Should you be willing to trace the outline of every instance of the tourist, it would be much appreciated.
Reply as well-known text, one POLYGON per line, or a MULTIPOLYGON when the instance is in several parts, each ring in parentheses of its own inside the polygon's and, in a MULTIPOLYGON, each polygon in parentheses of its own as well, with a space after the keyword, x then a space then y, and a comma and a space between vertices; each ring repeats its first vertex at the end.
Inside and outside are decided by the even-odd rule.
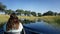
POLYGON ((5 24, 3 28, 4 28, 4 34, 21 34, 22 30, 23 30, 23 26, 22 25, 20 21, 19 23, 19 20, 15 13, 13 13, 9 16, 11 17, 9 18, 7 23, 5 24))

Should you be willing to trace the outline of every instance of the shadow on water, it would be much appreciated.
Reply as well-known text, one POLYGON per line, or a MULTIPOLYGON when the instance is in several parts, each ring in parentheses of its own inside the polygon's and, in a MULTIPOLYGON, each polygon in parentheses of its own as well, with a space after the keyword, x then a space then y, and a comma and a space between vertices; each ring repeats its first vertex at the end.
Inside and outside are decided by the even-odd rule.
POLYGON ((32 23, 41 22, 41 19, 30 20, 26 19, 20 19, 19 21, 23 24, 28 24, 32 23))

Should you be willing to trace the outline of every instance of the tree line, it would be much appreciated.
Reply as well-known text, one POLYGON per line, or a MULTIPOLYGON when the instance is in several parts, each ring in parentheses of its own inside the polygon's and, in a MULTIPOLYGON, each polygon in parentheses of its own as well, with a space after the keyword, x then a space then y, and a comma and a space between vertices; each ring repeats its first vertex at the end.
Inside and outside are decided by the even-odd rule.
POLYGON ((55 16, 60 15, 60 13, 54 12, 50 10, 42 14, 40 13, 38 13, 31 11, 20 9, 14 10, 16 11, 9 9, 7 10, 6 8, 8 7, 0 2, 0 12, 5 12, 5 14, 9 14, 8 15, 14 12, 18 15, 30 16, 39 16, 37 17, 44 16, 55 16))

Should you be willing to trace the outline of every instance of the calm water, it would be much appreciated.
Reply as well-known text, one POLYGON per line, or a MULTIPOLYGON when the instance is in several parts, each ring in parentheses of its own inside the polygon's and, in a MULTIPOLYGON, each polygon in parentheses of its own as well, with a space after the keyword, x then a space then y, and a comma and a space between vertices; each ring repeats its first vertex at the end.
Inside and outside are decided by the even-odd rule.
POLYGON ((37 34, 60 34, 60 29, 58 29, 51 25, 47 23, 43 22, 36 22, 38 23, 33 23, 25 25, 24 24, 25 29, 27 32, 25 33, 30 34, 34 34, 32 33, 37 34))
MULTIPOLYGON (((24 20, 21 22, 27 23, 29 24, 25 24, 23 25, 25 30, 26 34, 60 34, 60 28, 55 27, 52 25, 47 23, 42 20, 29 21, 30 20, 24 20)), ((1 28, 0 31, 1 34, 3 33, 3 29, 2 31, 3 28, 1 28)))
POLYGON ((25 24, 24 27, 26 31, 26 34, 60 34, 60 28, 47 23, 42 20, 40 21, 36 21, 35 23, 25 24))

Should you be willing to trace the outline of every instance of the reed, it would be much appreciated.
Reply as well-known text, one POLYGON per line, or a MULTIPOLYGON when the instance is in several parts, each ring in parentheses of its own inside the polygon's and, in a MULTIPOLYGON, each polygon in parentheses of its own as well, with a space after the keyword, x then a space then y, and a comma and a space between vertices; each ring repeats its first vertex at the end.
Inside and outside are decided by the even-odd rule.
POLYGON ((43 16, 42 18, 45 22, 49 23, 53 23, 60 24, 60 16, 43 16))

